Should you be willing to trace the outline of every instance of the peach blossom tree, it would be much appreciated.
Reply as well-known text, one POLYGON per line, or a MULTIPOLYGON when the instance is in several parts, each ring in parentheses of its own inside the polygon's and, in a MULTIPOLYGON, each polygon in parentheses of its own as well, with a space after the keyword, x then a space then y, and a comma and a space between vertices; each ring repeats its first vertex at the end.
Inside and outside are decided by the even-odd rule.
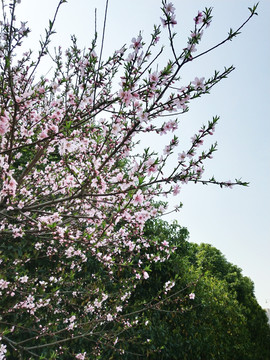
MULTIPOLYGON (((208 149, 202 149, 204 139, 214 133, 218 118, 214 118, 200 128, 185 151, 180 152, 172 170, 168 170, 166 164, 178 151, 179 141, 177 135, 178 120, 171 119, 187 112, 191 101, 210 92, 211 88, 229 75, 233 67, 226 68, 221 72, 215 71, 210 79, 196 78, 184 85, 180 80, 181 70, 185 65, 235 37, 244 24, 256 13, 256 6, 251 9, 247 21, 213 48, 195 55, 196 48, 202 39, 203 33, 211 23, 211 8, 195 14, 194 27, 181 53, 176 52, 174 44, 176 37, 173 28, 177 21, 173 4, 162 0, 161 24, 155 26, 149 43, 145 43, 141 34, 134 37, 129 44, 116 51, 106 60, 102 59, 95 37, 88 49, 80 50, 73 35, 70 48, 63 52, 60 46, 54 57, 54 74, 49 78, 45 76, 38 77, 37 72, 42 61, 51 55, 49 45, 54 29, 56 16, 64 0, 59 1, 54 18, 50 21, 37 56, 24 48, 24 40, 30 31, 26 23, 17 21, 15 15, 19 0, 2 1, 3 19, 1 24, 0 65, 0 249, 1 275, 0 282, 1 300, 0 335, 1 339, 0 358, 36 359, 103 359, 102 347, 114 348, 120 357, 122 350, 117 341, 119 334, 140 322, 139 313, 147 305, 141 304, 136 319, 125 310, 137 285, 146 281, 151 275, 151 263, 166 261, 175 248, 169 243, 144 236, 144 223, 166 213, 166 195, 177 195, 184 184, 191 182, 228 187, 247 184, 239 180, 232 182, 203 178, 205 160, 211 158, 218 145, 214 144, 208 149), (149 148, 140 151, 138 143, 142 134, 151 137, 166 134, 168 140, 162 156, 149 148), (171 59, 157 67, 163 48, 158 42, 161 31, 168 32, 168 47, 171 51, 171 59), (24 51, 21 56, 15 54, 18 48, 24 51)), ((165 298, 172 289, 165 286, 164 293, 158 295, 165 298)))

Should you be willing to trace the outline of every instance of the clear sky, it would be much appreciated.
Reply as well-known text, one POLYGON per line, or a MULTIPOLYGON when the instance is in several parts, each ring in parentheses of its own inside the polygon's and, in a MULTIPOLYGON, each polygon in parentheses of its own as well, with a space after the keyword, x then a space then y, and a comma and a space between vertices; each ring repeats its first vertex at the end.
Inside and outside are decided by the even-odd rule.
MULTIPOLYGON (((207 163, 205 177, 214 176, 220 180, 240 178, 251 183, 248 188, 221 189, 217 187, 189 184, 184 187, 178 197, 170 200, 171 204, 182 201, 184 205, 183 210, 166 218, 168 220, 177 219, 180 225, 187 227, 190 233, 190 241, 209 243, 220 249, 229 261, 237 265, 243 270, 243 274, 251 278, 255 285, 255 294, 262 307, 270 307, 270 267, 269 263, 270 251, 270 143, 269 139, 270 129, 269 107, 270 103, 270 0, 261 0, 258 9, 259 16, 252 19, 237 38, 204 57, 190 63, 181 75, 184 86, 195 77, 210 76, 216 70, 223 70, 224 66, 234 65, 236 69, 228 78, 213 88, 211 94, 203 97, 190 104, 190 111, 182 117, 178 133, 180 140, 179 152, 185 149, 190 142, 190 138, 200 127, 217 114, 221 118, 212 141, 218 141, 219 149, 213 159, 207 163)), ((206 7, 213 7, 213 22, 204 35, 203 40, 198 52, 214 45, 225 38, 230 28, 236 29, 249 15, 248 7, 254 4, 251 0, 225 0, 221 1, 195 0, 174 0, 178 23, 175 29, 178 33, 176 44, 179 51, 186 46, 186 39, 193 27, 193 19, 198 10, 202 10, 206 7)), ((131 40, 140 30, 147 41, 154 24, 160 24, 160 0, 109 0, 108 18, 105 39, 104 57, 131 40)), ((88 47, 92 39, 94 28, 94 8, 97 8, 97 24, 100 36, 102 28, 105 0, 70 0, 61 9, 56 26, 57 31, 52 46, 57 45, 68 46, 71 34, 76 34, 81 46, 88 47)), ((18 19, 28 22, 28 26, 33 30, 27 46, 35 47, 57 4, 58 0, 22 0, 18 14, 18 19)), ((162 59, 166 60, 170 55, 169 48, 162 59)), ((49 64, 45 63, 43 67, 45 72, 49 70, 49 64)))

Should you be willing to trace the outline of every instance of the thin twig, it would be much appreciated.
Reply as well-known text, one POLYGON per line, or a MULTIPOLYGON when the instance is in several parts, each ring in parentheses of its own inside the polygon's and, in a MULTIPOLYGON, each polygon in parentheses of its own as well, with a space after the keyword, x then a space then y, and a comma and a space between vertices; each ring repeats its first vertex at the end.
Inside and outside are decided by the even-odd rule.
MULTIPOLYGON (((103 27, 102 37, 100 53, 99 58, 98 67, 96 72, 95 83, 95 87, 93 101, 93 106, 94 108, 96 97, 97 85, 97 81, 99 74, 100 68, 101 66, 102 56, 104 45, 105 34, 107 18, 108 6, 109 0, 107 0, 106 3, 104 18, 103 27)), ((96 26, 96 18, 95 20, 95 28, 96 26)), ((96 13, 95 14, 96 16, 96 13)))

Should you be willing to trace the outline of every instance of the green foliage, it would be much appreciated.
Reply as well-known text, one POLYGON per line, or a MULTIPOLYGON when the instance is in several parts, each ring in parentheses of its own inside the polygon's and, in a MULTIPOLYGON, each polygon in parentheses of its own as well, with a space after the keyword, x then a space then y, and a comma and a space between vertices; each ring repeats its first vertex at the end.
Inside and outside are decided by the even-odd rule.
POLYGON ((163 221, 147 222, 145 229, 145 236, 162 242, 166 240, 175 246, 175 252, 168 260, 162 263, 157 263, 151 267, 151 277, 136 289, 125 312, 125 316, 132 322, 137 320, 138 325, 120 335, 117 346, 125 351, 121 356, 115 349, 108 352, 108 359, 137 359, 141 358, 160 359, 202 360, 207 359, 253 360, 270 359, 270 330, 264 310, 260 307, 256 300, 252 281, 248 278, 243 276, 240 269, 227 261, 220 251, 208 244, 192 244, 187 241, 188 231, 175 223, 171 225, 163 221), (164 295, 164 285, 168 280, 175 281, 175 286, 164 295), (188 298, 191 292, 195 292, 195 300, 188 298), (142 303, 146 309, 141 311, 142 303))

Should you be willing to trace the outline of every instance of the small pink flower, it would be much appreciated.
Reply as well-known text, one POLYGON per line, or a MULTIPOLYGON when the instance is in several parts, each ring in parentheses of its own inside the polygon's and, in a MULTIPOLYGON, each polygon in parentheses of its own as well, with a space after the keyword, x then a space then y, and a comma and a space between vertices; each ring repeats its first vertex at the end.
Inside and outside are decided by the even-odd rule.
POLYGON ((194 293, 190 293, 189 295, 189 299, 194 300, 195 298, 195 294, 194 293))
POLYGON ((175 9, 172 3, 171 2, 165 5, 165 9, 166 13, 172 13, 176 10, 175 9))
POLYGON ((43 139, 47 137, 48 137, 48 129, 43 129, 41 133, 39 135, 39 139, 43 139))
POLYGON ((143 271, 143 277, 145 280, 149 278, 149 274, 145 271, 143 271))
POLYGON ((28 276, 26 275, 20 278, 19 279, 20 282, 23 283, 27 283, 28 281, 28 276))
POLYGON ((170 145, 169 145, 165 146, 165 147, 163 151, 163 154, 166 155, 168 155, 170 153, 171 149, 170 145))
POLYGON ((84 360, 86 355, 86 352, 82 353, 80 353, 75 356, 76 358, 76 359, 80 360, 84 360))
POLYGON ((168 20, 166 20, 162 18, 160 18, 161 20, 161 22, 164 28, 165 27, 168 25, 172 25, 173 28, 177 23, 177 22, 174 14, 173 14, 171 15, 170 15, 168 20))
POLYGON ((110 314, 108 314, 107 317, 107 321, 112 321, 113 320, 113 316, 110 314))
POLYGON ((17 184, 16 180, 12 177, 10 179, 6 179, 3 184, 3 192, 12 196, 14 196, 16 192, 17 184))
POLYGON ((1 118, 0 116, 0 135, 4 135, 8 130, 9 126, 9 122, 7 118, 2 116, 1 118))
POLYGON ((199 79, 198 77, 195 77, 194 81, 191 83, 194 84, 195 91, 196 90, 200 90, 205 91, 205 87, 204 82, 205 78, 203 77, 199 79))
POLYGON ((0 279, 0 289, 2 290, 8 288, 9 282, 2 279, 0 279))
POLYGON ((163 246, 169 247, 167 246, 169 246, 169 242, 165 240, 161 243, 163 246))
POLYGON ((158 72, 154 72, 150 74, 149 77, 150 82, 152 82, 157 83, 159 80, 159 76, 158 72))
POLYGON ((197 25, 198 24, 199 24, 203 22, 204 16, 203 18, 203 13, 199 11, 198 10, 198 15, 193 19, 197 25))
POLYGON ((119 96, 125 104, 127 107, 130 104, 132 97, 131 91, 130 90, 126 91, 120 90, 119 92, 119 96))
POLYGON ((179 185, 175 185, 173 188, 173 195, 175 196, 180 193, 180 186, 179 185))
POLYGON ((141 204, 143 202, 144 198, 144 197, 141 191, 139 190, 135 195, 133 199, 133 201, 134 205, 141 204))
POLYGON ((0 359, 5 359, 6 357, 5 358, 5 354, 7 351, 7 346, 3 344, 0 344, 0 359))
POLYGON ((178 155, 178 161, 180 162, 184 161, 186 157, 186 153, 184 152, 180 153, 178 155))
POLYGON ((131 43, 130 48, 132 48, 137 52, 141 47, 142 49, 142 42, 141 44, 142 36, 140 35, 136 38, 132 38, 132 45, 131 43))

